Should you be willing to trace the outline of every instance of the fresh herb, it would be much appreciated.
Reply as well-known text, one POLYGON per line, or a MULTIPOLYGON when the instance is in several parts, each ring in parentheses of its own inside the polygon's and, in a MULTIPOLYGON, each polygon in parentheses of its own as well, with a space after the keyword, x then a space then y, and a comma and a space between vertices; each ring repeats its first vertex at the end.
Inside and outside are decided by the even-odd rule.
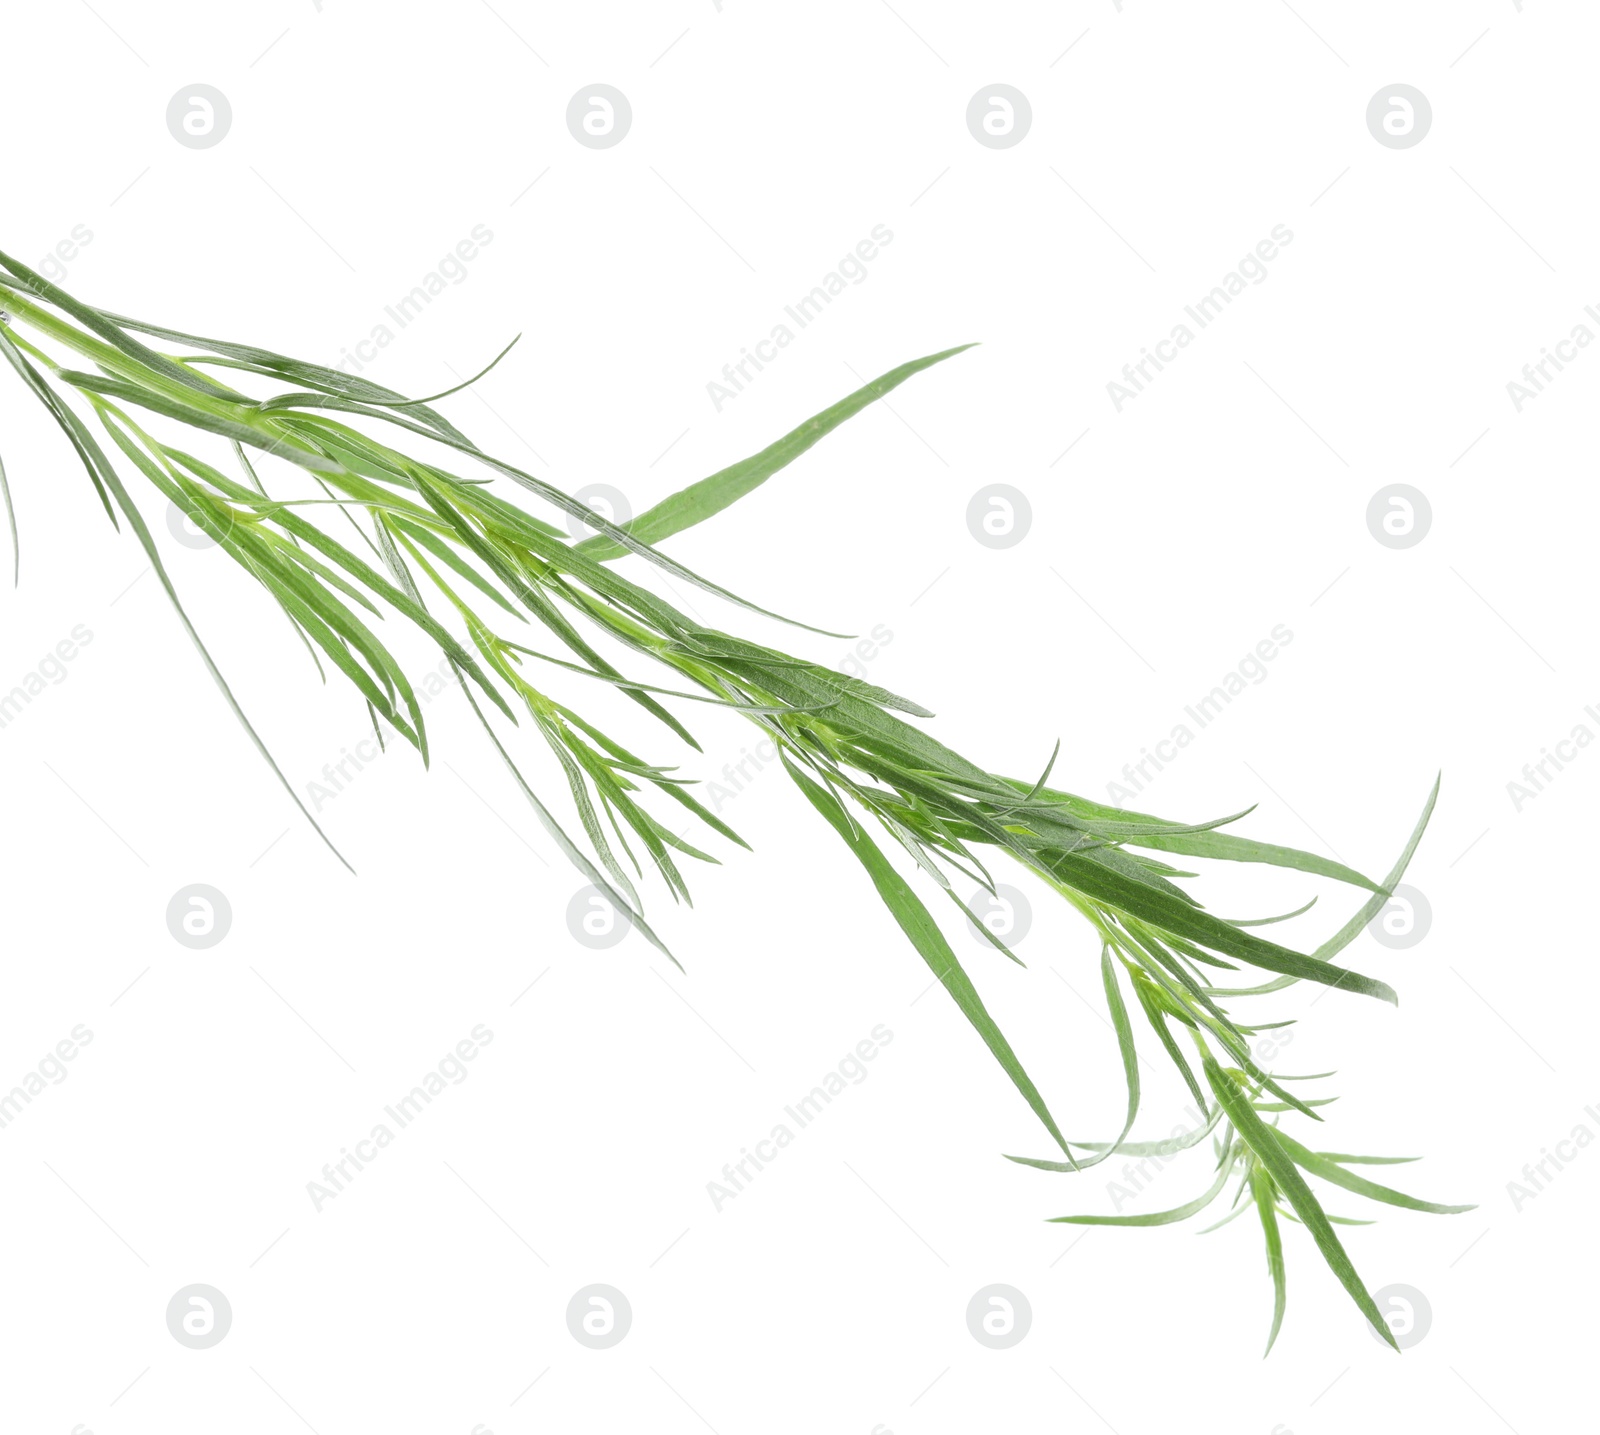
POLYGON ((1151 1144, 1129 1142, 1141 1099, 1131 1008, 1142 1017, 1209 1118, 1202 1135, 1219 1126, 1216 1183, 1200 1200, 1158 1216, 1060 1218, 1112 1224, 1159 1225, 1200 1211, 1236 1172, 1262 1222, 1276 1295, 1274 1340, 1285 1306, 1280 1215, 1300 1221, 1367 1318, 1389 1335, 1302 1172, 1392 1205, 1444 1212, 1344 1171, 1356 1158, 1312 1153, 1262 1117, 1291 1111, 1315 1121, 1328 1098, 1300 1098, 1250 1057, 1249 1037, 1273 1023, 1237 1021, 1221 1002, 1271 994, 1301 979, 1395 1001, 1389 986, 1332 961, 1389 900, 1430 818, 1437 783, 1401 856, 1382 884, 1327 858, 1222 831, 1245 814, 1184 824, 1100 804, 1048 785, 1060 746, 1035 781, 1001 776, 960 756, 908 720, 932 715, 886 690, 696 621, 610 565, 630 554, 733 605, 764 612, 663 553, 655 544, 721 512, 902 382, 962 351, 951 349, 894 368, 759 453, 677 493, 620 528, 552 485, 483 451, 432 406, 359 378, 259 348, 198 337, 94 309, 0 252, 0 355, 65 432, 111 522, 130 526, 237 719, 298 804, 184 610, 142 516, 100 439, 63 395, 83 402, 114 451, 269 591, 309 650, 336 668, 363 698, 374 723, 430 755, 423 713, 406 673, 375 628, 390 615, 419 630, 448 658, 467 700, 538 818, 575 867, 654 945, 671 956, 642 913, 640 849, 676 900, 689 897, 681 863, 716 860, 663 820, 673 803, 710 836, 745 845, 673 768, 636 755, 546 689, 541 673, 578 673, 612 688, 698 752, 698 744, 667 702, 706 701, 738 711, 764 731, 796 786, 861 863, 891 914, 1056 1143, 1059 1159, 1012 1158, 1043 1170, 1073 1172, 1151 1144), (904 855, 963 912, 951 874, 995 891, 987 863, 999 854, 1025 867, 1083 914, 1102 941, 1102 980, 1129 1096, 1122 1132, 1114 1142, 1069 1141, 924 902, 884 849, 904 855), (1265 864, 1362 888, 1366 901, 1334 936, 1307 955, 1256 933, 1266 923, 1214 917, 1181 884, 1194 877, 1156 855, 1265 864), (518 767, 487 711, 533 728, 558 760, 583 839, 572 837, 518 767), (150 417, 231 446, 235 477, 149 431, 150 417), (582 543, 502 496, 497 478, 525 489, 551 513, 576 517, 597 533, 582 543), (304 471, 307 497, 269 497, 254 463, 264 453, 304 471), (668 671, 662 684, 625 674, 594 646, 598 636, 668 671), (1217 986, 1214 974, 1244 965, 1273 974, 1258 986, 1217 986), (519 641, 531 621, 564 657, 519 641), (84 368, 68 368, 43 345, 67 349, 84 368), (1178 1038, 1194 1044, 1199 1075, 1178 1038), (372 433, 405 435, 399 448, 372 433), (234 384, 274 390, 257 398, 234 384))

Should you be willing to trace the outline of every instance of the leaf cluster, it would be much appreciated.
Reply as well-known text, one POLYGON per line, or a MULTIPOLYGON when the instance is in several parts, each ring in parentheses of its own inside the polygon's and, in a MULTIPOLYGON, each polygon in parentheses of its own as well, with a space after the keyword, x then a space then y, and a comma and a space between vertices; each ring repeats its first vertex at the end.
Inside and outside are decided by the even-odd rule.
MULTIPOLYGON (((639 756, 553 692, 546 678, 578 673, 647 713, 677 741, 699 751, 679 707, 706 702, 741 713, 772 741, 793 784, 862 865, 890 914, 1053 1139, 1058 1156, 1024 1164, 1069 1173, 1142 1148, 1129 1140, 1141 1103, 1134 1009, 1215 1128, 1221 1123, 1214 1188, 1198 1202, 1158 1217, 1070 1218, 1110 1224, 1158 1224, 1198 1212, 1236 1174, 1264 1227, 1281 1322, 1284 1286, 1279 1216, 1301 1221, 1366 1316, 1384 1328, 1301 1171, 1379 1200, 1437 1211, 1344 1171, 1357 1158, 1313 1154, 1262 1118, 1291 1112, 1316 1121, 1327 1098, 1302 1098, 1252 1058, 1250 1038, 1278 1023, 1235 1018, 1225 1003, 1268 995, 1301 980, 1395 1001, 1388 985, 1333 961, 1390 896, 1433 811, 1437 783, 1400 858, 1381 884, 1335 861, 1227 832, 1246 812, 1202 823, 1180 823, 1095 802, 1050 785, 1060 745, 1035 781, 997 774, 944 746, 920 722, 932 716, 916 703, 808 660, 703 624, 628 575, 616 560, 632 556, 735 607, 775 617, 661 551, 660 542, 723 512, 904 381, 971 346, 946 350, 891 369, 759 452, 677 492, 623 527, 607 521, 550 483, 481 449, 434 406, 455 391, 415 400, 361 378, 251 345, 205 338, 91 308, 0 251, 0 355, 66 435, 111 523, 130 527, 229 705, 294 802, 300 801, 239 705, 181 600, 112 453, 214 540, 275 602, 326 680, 332 669, 362 701, 381 740, 398 737, 429 761, 429 734, 416 691, 385 632, 409 627, 438 648, 517 787, 567 858, 653 945, 672 956, 645 916, 640 884, 648 867, 676 900, 689 900, 685 863, 719 860, 700 843, 743 840, 697 797, 680 767, 639 756), (1016 862, 1079 910, 1100 937, 1102 982, 1128 1092, 1124 1128, 1113 1142, 1070 1142, 903 866, 964 911, 956 880, 994 893, 994 859, 1016 862), (1309 954, 1272 940, 1259 929, 1298 915, 1239 921, 1215 917, 1183 885, 1195 876, 1167 858, 1260 863, 1360 888, 1365 901, 1340 930, 1309 954), (572 816, 564 822, 524 772, 497 723, 531 729, 554 759, 572 816), (297 497, 269 495, 258 465, 266 454, 303 475, 297 497), (190 450, 197 437, 231 454, 231 472, 190 450), (577 517, 597 536, 573 542, 560 522, 577 517), (1265 982, 1219 985, 1244 967, 1267 974, 1265 982)), ((4 466, 0 485, 18 552, 4 466)))

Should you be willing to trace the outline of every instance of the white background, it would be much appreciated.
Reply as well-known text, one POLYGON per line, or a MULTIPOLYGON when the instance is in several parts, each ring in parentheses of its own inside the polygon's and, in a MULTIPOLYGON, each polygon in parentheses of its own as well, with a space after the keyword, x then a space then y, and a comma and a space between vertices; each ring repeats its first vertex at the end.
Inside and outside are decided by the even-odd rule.
MULTIPOLYGON (((1444 794, 1409 878, 1432 904, 1426 939, 1400 952, 1359 937, 1349 961, 1395 984, 1402 1005, 1291 990, 1263 1014, 1303 1014, 1285 1069, 1338 1069, 1328 1148, 1427 1156, 1396 1184, 1480 1209, 1454 1218, 1369 1209, 1335 1191, 1330 1210, 1382 1219, 1347 1236, 1368 1288, 1411 1286, 1433 1307, 1428 1336, 1398 1359, 1375 1341, 1297 1227, 1289 1227, 1289 1320, 1264 1364, 1271 1290, 1253 1220, 1210 1235, 1047 1226, 1046 1216, 1111 1208, 1111 1165, 1077 1178, 1024 1170, 999 1153, 1046 1154, 1048 1139, 897 931, 847 853, 781 777, 764 772, 724 810, 757 849, 693 873, 694 912, 646 897, 686 976, 634 937, 595 953, 568 935, 569 872, 454 698, 432 708, 434 769, 397 750, 323 808, 353 879, 303 824, 224 709, 129 535, 115 535, 65 444, 15 382, 0 387, 0 440, 22 527, 22 585, 3 597, 0 689, 18 683, 78 623, 94 638, 0 736, 6 891, 0 1087, 19 1080, 79 1022, 94 1040, 0 1135, 6 1272, 4 1428, 24 1432, 839 1431, 1103 1430, 1142 1432, 1549 1431, 1583 1423, 1600 1153, 1589 1147, 1518 1212, 1506 1187, 1600 1102, 1591 1038, 1594 749, 1516 811, 1506 786, 1600 702, 1592 637, 1594 352, 1518 413, 1505 386, 1600 301, 1592 170, 1594 14, 1564 3, 953 6, 932 0, 630 5, 95 2, 6 12, 2 246, 31 264, 85 225, 66 286, 111 309, 335 363, 478 223, 493 242, 365 372, 409 394, 443 389, 523 333, 510 359, 448 411, 481 442, 567 488, 612 483, 641 511, 905 359, 971 339, 984 346, 919 377, 672 552, 753 600, 842 632, 891 631, 869 676, 936 709, 938 736, 996 769, 1031 777, 1060 737, 1058 781, 1095 797, 1279 623, 1294 641, 1137 804, 1185 820, 1261 805, 1241 830, 1385 871, 1440 767, 1444 794), (470 1072, 320 1213, 306 1186, 478 1022, 495 1033, 470 1072), (1105 386, 1279 223, 1294 233, 1268 273, 1119 414, 1105 386), (706 1185, 879 1023, 894 1040, 828 1112, 719 1213, 706 1185), (879 223, 894 233, 867 274, 720 413, 706 386, 879 223), (625 1291, 635 1320, 620 1346, 585 1350, 566 1331, 568 1297, 596 1281, 625 1291), (194 1281, 226 1292, 234 1323, 221 1345, 193 1352, 166 1331, 168 1297, 194 1281), (1021 1345, 993 1352, 968 1335, 966 1301, 995 1281, 1027 1294, 1034 1325, 1021 1345), (614 149, 585 149, 566 130, 568 98, 599 81, 628 95, 633 129, 614 149), (1397 81, 1429 96, 1433 129, 1414 149, 1384 148, 1365 127, 1368 98, 1397 81), (202 81, 229 97, 233 128, 207 151, 176 144, 163 118, 174 92, 202 81), (224 891, 234 916, 221 945, 193 952, 168 935, 167 901, 192 882, 224 891), (968 99, 998 81, 1030 97, 1033 128, 1015 148, 986 149, 966 129, 968 99), (1401 481, 1428 495, 1432 528, 1403 552, 1375 542, 1364 516, 1375 491, 1401 481), (1027 539, 997 552, 968 535, 968 499, 999 481, 1031 500, 1027 539)), ((1035 887, 1023 972, 951 925, 961 955, 1072 1135, 1112 1135, 1124 1100, 1088 929, 1035 887)), ((132 476, 195 619, 297 789, 364 733, 360 700, 317 677, 275 609, 221 554, 171 542, 161 502, 132 476)), ((1244 916, 1324 900, 1284 933, 1309 949, 1355 909, 1355 893, 1271 872, 1220 871, 1199 889, 1214 910, 1244 916)), ((664 760, 711 778, 751 740, 737 717, 691 711, 706 757, 631 719, 600 689, 555 686, 664 760)), ((760 623, 687 594, 706 618, 837 663, 847 645, 760 623)), ((1166 1135, 1186 1100, 1150 1049, 1143 1135, 1166 1135)), ((1198 1152, 1125 1208, 1176 1206, 1207 1183, 1198 1152)), ((515 747, 555 801, 558 781, 524 732, 515 747)))

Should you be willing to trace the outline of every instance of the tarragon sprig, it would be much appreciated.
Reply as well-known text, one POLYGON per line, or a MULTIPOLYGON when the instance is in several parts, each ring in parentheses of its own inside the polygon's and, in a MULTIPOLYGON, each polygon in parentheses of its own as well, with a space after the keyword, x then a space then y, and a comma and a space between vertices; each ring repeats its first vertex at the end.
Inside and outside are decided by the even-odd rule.
MULTIPOLYGON (((518 787, 565 856, 652 944, 672 956, 643 915, 640 849, 676 900, 688 899, 683 861, 715 861, 663 815, 744 846, 734 830, 696 798, 679 768, 634 754, 548 688, 578 673, 646 711, 678 740, 699 747, 674 708, 685 700, 733 708, 764 730, 801 793, 863 865, 885 906, 1054 1140, 1056 1156, 1022 1163, 1069 1174, 1149 1144, 1130 1141, 1142 1093, 1126 991, 1215 1130, 1218 1177, 1207 1197, 1159 1217, 1073 1218, 1115 1224, 1160 1224, 1200 1210, 1236 1172, 1264 1228, 1276 1299, 1274 1339, 1284 1310, 1280 1214, 1301 1221, 1364 1314, 1392 1340, 1301 1171, 1378 1200, 1440 1212, 1345 1171, 1357 1158, 1312 1153, 1263 1118, 1291 1113, 1314 1120, 1329 1098, 1302 1098, 1251 1057, 1250 1037, 1279 1023, 1238 1020, 1224 1003, 1265 996, 1301 979, 1394 1001, 1390 986, 1332 961, 1389 899, 1426 827, 1437 785, 1397 863, 1381 884, 1333 860, 1222 831, 1245 814, 1188 824, 1107 806, 1048 785, 1060 747, 1035 781, 1000 776, 954 752, 916 724, 928 711, 886 690, 699 622, 619 571, 613 562, 630 554, 735 606, 771 615, 661 552, 658 543, 725 510, 894 387, 968 346, 910 361, 864 386, 760 452, 680 491, 624 526, 612 524, 557 487, 481 449, 433 406, 448 393, 417 400, 327 366, 124 318, 87 305, 0 251, 0 354, 68 437, 112 523, 127 522, 237 718, 314 829, 332 847, 248 721, 181 603, 143 518, 102 443, 67 397, 86 407, 113 450, 269 592, 321 668, 324 659, 360 694, 374 724, 430 756, 426 723, 414 686, 377 629, 394 616, 438 647, 518 787), (957 894, 953 874, 994 893, 988 862, 1004 855, 1083 913, 1102 942, 1101 976, 1129 1097, 1121 1133, 1110 1143, 1069 1140, 885 839, 1015 961, 957 894), (1260 863, 1356 886, 1367 894, 1361 909, 1311 954, 1259 934, 1269 923, 1212 916, 1182 885, 1195 876, 1165 857, 1260 863), (488 710, 511 725, 532 727, 557 760, 583 838, 572 837, 518 766, 488 710), (582 542, 502 495, 506 482, 596 532, 582 542), (263 453, 303 472, 300 496, 270 497, 256 468, 263 453), (159 435, 171 425, 232 450, 236 476, 159 435), (660 683, 625 674, 595 643, 605 639, 667 671, 660 683), (1259 985, 1217 985, 1241 964, 1271 974, 1259 985), (541 647, 520 639, 537 627, 541 647)), ((0 489, 19 551, 3 465, 0 489)))

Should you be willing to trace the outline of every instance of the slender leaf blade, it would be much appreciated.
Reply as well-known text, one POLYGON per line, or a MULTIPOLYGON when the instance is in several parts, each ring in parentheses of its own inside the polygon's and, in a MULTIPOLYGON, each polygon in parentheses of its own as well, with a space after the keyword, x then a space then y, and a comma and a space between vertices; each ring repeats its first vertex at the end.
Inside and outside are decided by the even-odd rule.
POLYGON ((1247 1096, 1208 1053, 1203 1060, 1208 1083, 1239 1135, 1263 1165, 1312 1236, 1329 1267, 1379 1335, 1395 1349, 1399 1349, 1393 1333, 1362 1282, 1317 1199, 1279 1139, 1279 1133, 1262 1121, 1247 1096))
POLYGON ((851 819, 834 796, 800 772, 784 752, 784 764, 798 787, 866 868, 880 896, 907 937, 971 1023, 1019 1091, 1063 1151, 1072 1159, 1068 1145, 1044 1100, 984 1004, 930 913, 860 826, 851 819))
MULTIPOLYGON (((651 545, 711 518, 754 490, 846 421, 917 373, 974 346, 963 345, 905 363, 885 373, 809 419, 762 451, 679 490, 624 526, 629 535, 651 545)), ((601 534, 584 542, 580 551, 601 562, 623 557, 627 549, 601 534)))

